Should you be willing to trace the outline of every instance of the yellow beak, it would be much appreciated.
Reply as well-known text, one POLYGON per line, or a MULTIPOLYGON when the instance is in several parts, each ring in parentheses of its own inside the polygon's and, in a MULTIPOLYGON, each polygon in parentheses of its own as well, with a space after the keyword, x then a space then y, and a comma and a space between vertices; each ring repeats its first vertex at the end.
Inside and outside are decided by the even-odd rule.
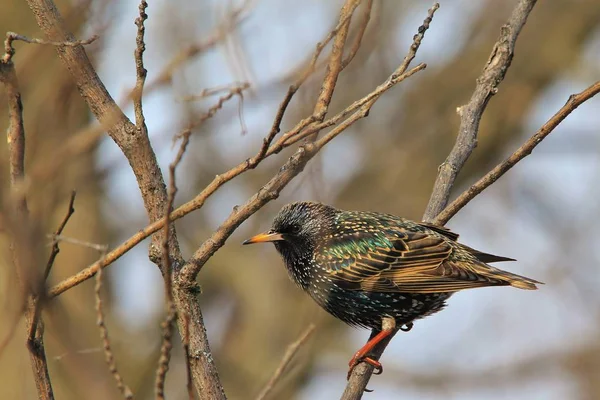
POLYGON ((242 243, 243 245, 256 243, 267 242, 271 242, 276 241, 285 240, 282 235, 283 234, 278 233, 264 232, 266 233, 261 233, 254 236, 246 240, 242 243))

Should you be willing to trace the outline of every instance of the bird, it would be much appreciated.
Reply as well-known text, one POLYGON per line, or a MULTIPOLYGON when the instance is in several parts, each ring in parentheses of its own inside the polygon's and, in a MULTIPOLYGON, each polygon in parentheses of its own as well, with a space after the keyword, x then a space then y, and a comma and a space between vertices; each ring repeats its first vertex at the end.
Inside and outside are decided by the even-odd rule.
POLYGON ((398 329, 408 332, 413 326, 413 322, 442 310, 446 305, 446 300, 456 292, 465 289, 492 286, 509 286, 533 291, 541 282, 492 267, 489 263, 516 260, 479 251, 457 242, 459 235, 445 227, 424 222, 417 222, 390 214, 374 212, 342 210, 319 202, 301 201, 285 205, 274 218, 271 229, 247 239, 243 244, 272 242, 282 258, 291 279, 320 306, 335 317, 352 326, 372 329, 372 334, 366 344, 357 351, 349 362, 348 380, 353 369, 362 361, 372 365, 376 374, 383 373, 383 365, 369 354, 375 346, 398 329))

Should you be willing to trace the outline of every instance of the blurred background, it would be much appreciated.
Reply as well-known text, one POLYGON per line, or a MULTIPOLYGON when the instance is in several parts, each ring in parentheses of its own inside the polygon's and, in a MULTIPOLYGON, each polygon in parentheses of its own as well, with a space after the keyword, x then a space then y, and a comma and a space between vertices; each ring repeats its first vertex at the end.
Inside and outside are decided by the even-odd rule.
MULTIPOLYGON (((473 248, 518 259, 502 268, 546 282, 536 293, 496 287, 455 294, 444 312, 416 323, 411 333, 398 333, 382 358, 385 373, 371 379, 369 399, 599 399, 600 395, 600 286, 599 262, 600 98, 586 102, 526 159, 467 206, 447 225, 473 248)), ((334 140, 278 198, 245 222, 201 271, 202 301, 209 338, 227 394, 232 399, 253 399, 275 370, 287 348, 311 322, 318 326, 269 397, 275 399, 333 399, 342 395, 349 357, 368 339, 369 331, 351 329, 321 310, 290 281, 273 246, 240 247, 241 240, 268 227, 273 216, 285 202, 312 199, 342 208, 379 211, 421 219, 438 169, 452 147, 459 124, 456 108, 466 103, 503 24, 517 1, 443 0, 416 58, 428 68, 385 94, 365 118, 334 140)), ((174 157, 173 137, 212 106, 223 93, 190 102, 205 89, 248 82, 242 101, 235 95, 213 118, 196 128, 178 175, 177 205, 189 200, 215 176, 257 152, 289 85, 298 77, 317 44, 335 25, 341 1, 159 1, 149 2, 145 57, 149 83, 144 103, 151 139, 164 172, 174 157)), ((516 45, 516 56, 498 94, 492 99, 481 123, 478 146, 460 176, 455 195, 512 152, 564 104, 569 95, 587 87, 600 77, 600 4, 595 0, 559 0, 537 3, 516 45)), ((68 160, 51 179, 34 180, 28 203, 43 232, 52 233, 65 213, 71 190, 77 190, 74 214, 64 235, 113 247, 148 223, 132 170, 115 144, 107 136, 89 151, 68 160)), ((164 310, 163 280, 157 268, 147 259, 147 240, 106 270, 103 295, 110 337, 121 374, 138 399, 152 398, 164 310)), ((57 399, 105 399, 121 397, 106 366, 95 321, 93 281, 89 281, 56 298, 44 313, 47 357, 57 399)), ((95 123, 53 48, 17 43, 15 61, 24 100, 28 168, 53 156, 67 140, 95 123)), ((370 23, 358 54, 338 82, 330 115, 371 91, 399 65, 427 11, 430 2, 375 0, 370 23)), ((137 1, 72 1, 56 1, 71 28, 82 39, 98 33, 101 38, 87 49, 112 96, 133 116, 127 95, 135 82, 134 57, 137 1)), ((176 223, 184 254, 188 257, 231 211, 258 190, 292 153, 286 151, 223 187, 200 209, 176 223)), ((36 399, 22 325, 0 358, 0 399, 36 399)), ((0 281, 0 338, 5 338, 19 310, 19 293, 8 250, 8 237, 2 234, 0 281)), ((92 249, 64 243, 49 279, 52 284, 80 270, 99 257, 92 249)), ((0 32, 14 31, 34 38, 41 35, 24 1, 4 0, 0 32)), ((319 68, 296 95, 284 119, 284 130, 311 113, 325 68, 319 68)), ((168 398, 186 399, 184 353, 177 342, 167 381, 168 398)), ((0 143, 0 170, 7 177, 7 148, 0 143)), ((6 96, 1 92, 0 126, 7 127, 6 96)))

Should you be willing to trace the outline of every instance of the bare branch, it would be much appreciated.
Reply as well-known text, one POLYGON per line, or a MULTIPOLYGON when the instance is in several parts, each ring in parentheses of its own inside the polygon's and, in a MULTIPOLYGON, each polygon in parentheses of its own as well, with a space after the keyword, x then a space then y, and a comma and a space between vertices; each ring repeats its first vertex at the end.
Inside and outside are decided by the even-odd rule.
MULTIPOLYGON (((61 235, 69 220, 75 211, 74 204, 76 193, 75 191, 72 191, 68 205, 67 212, 63 219, 54 233, 53 236, 55 238, 61 235)), ((44 273, 44 281, 48 277, 57 255, 60 251, 58 240, 54 239, 51 252, 44 273)))
MULTIPOLYGON (((106 127, 110 136, 120 148, 129 161, 137 180, 145 207, 151 221, 160 219, 167 196, 164 181, 146 131, 135 126, 117 105, 98 76, 87 55, 83 46, 79 45, 56 47, 59 56, 70 72, 82 96, 95 116, 101 124, 106 127)), ((52 0, 27 0, 38 24, 48 40, 58 42, 76 42, 73 34, 68 30, 60 13, 52 0)), ((160 233, 152 238, 150 258, 156 259, 156 253, 160 249, 161 237, 160 233)), ((178 247, 174 231, 172 230, 170 240, 173 248, 178 247)))
MULTIPOLYGON (((35 319, 36 310, 34 289, 36 282, 30 282, 29 276, 34 272, 28 269, 33 267, 30 262, 24 260, 26 252, 24 243, 29 229, 29 215, 26 197, 17 193, 25 175, 25 135, 23 119, 23 109, 18 81, 14 65, 11 60, 12 54, 7 53, 0 61, 0 80, 4 85, 7 93, 9 118, 9 126, 7 132, 7 139, 9 152, 10 182, 13 199, 17 200, 14 204, 14 212, 17 223, 17 232, 13 233, 10 245, 13 263, 22 288, 23 298, 28 298, 25 313, 28 331, 37 331, 34 339, 27 341, 33 373, 39 399, 48 400, 54 399, 52 386, 49 375, 43 339, 43 324, 35 319), (40 326, 36 328, 31 328, 34 324, 40 326)), ((7 46, 11 50, 10 42, 7 46)))
POLYGON ((342 70, 346 68, 354 58, 360 47, 362 42, 363 37, 367 27, 370 20, 373 0, 367 0, 362 15, 362 20, 360 21, 358 31, 350 49, 349 53, 346 57, 342 62, 341 68, 342 70))
POLYGON ((100 331, 100 337, 102 341, 105 358, 107 364, 110 372, 115 380, 119 390, 125 399, 133 399, 133 394, 128 386, 124 382, 117 368, 116 364, 109 340, 108 330, 104 321, 103 303, 101 297, 102 275, 101 269, 96 275, 95 294, 97 317, 97 325, 100 331))
POLYGON ((528 140, 511 155, 480 179, 443 210, 433 221, 436 224, 443 225, 476 196, 492 184, 508 171, 526 156, 530 155, 534 148, 554 130, 566 117, 583 103, 593 97, 600 92, 600 80, 580 93, 570 96, 565 105, 554 115, 528 140))
POLYGON ((73 46, 88 45, 92 43, 99 38, 98 37, 97 34, 86 40, 68 41, 49 41, 41 39, 33 38, 29 38, 25 36, 18 34, 14 32, 7 32, 6 39, 4 43, 5 49, 5 53, 3 57, 3 62, 7 63, 7 62, 11 61, 12 56, 14 55, 15 51, 12 45, 12 41, 21 41, 32 44, 37 44, 59 46, 73 46))
POLYGON ((477 82, 475 89, 469 103, 459 108, 458 112, 461 119, 459 130, 455 145, 447 158, 440 168, 423 220, 429 222, 447 205, 451 189, 458 174, 477 144, 477 137, 480 121, 490 99, 498 92, 498 88, 511 64, 514 53, 516 41, 525 23, 537 0, 520 0, 506 24, 502 26, 500 36, 494 45, 490 56, 477 82))
MULTIPOLYGON (((181 134, 176 136, 175 139, 178 139, 186 135, 190 136, 192 128, 199 126, 207 120, 213 117, 223 106, 225 102, 226 102, 235 96, 239 96, 240 100, 240 104, 243 100, 243 91, 249 88, 251 86, 247 83, 243 83, 243 84, 231 87, 231 88, 226 95, 221 96, 216 104, 212 106, 203 114, 190 123, 187 129, 181 134)), ((187 143, 184 144, 187 146, 187 143)))
POLYGON ((256 400, 264 400, 272 390, 295 355, 298 351, 306 342, 315 330, 315 324, 310 324, 306 330, 302 333, 298 339, 289 345, 279 365, 268 382, 257 397, 256 400))
MULTIPOLYGON (((144 24, 148 17, 146 10, 149 4, 144 0, 142 0, 139 5, 139 15, 134 22, 137 27, 136 46, 134 53, 136 68, 136 84, 132 94, 136 124, 137 128, 146 132, 147 131, 144 114, 143 115, 142 101, 144 85, 146 79, 147 71, 144 66, 143 58, 143 54, 146 48, 144 40, 145 28, 144 24)), ((165 234, 168 236, 168 230, 165 234)))
MULTIPOLYGON (((45 291, 45 287, 47 279, 54 264, 56 257, 60 251, 58 240, 54 239, 51 252, 46 265, 42 279, 40 281, 40 286, 37 291, 39 295, 34 301, 34 310, 32 322, 29 328, 30 329, 28 337, 30 342, 34 340, 38 324, 38 320, 41 312, 42 302, 46 300, 45 291), (43 298, 40 297, 43 293, 43 298)), ((67 223, 74 212, 74 203, 76 192, 72 190, 67 212, 62 221, 53 235, 53 237, 60 236, 67 223)))
POLYGON ((58 242, 64 242, 80 246, 89 248, 97 251, 104 254, 107 250, 107 244, 100 244, 69 237, 62 235, 51 234, 47 236, 52 239, 52 244, 58 242))
POLYGON ((192 101, 204 99, 207 97, 215 95, 220 93, 231 94, 240 94, 244 90, 250 87, 250 83, 245 82, 226 85, 224 85, 206 89, 204 89, 197 95, 191 95, 183 97, 183 101, 192 101))

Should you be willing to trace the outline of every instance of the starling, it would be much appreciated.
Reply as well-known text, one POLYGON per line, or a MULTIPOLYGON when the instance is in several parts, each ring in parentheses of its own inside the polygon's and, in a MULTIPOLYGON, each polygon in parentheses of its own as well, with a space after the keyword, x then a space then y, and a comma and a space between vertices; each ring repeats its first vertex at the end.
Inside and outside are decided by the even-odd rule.
POLYGON ((458 235, 444 227, 410 220, 392 215, 373 212, 346 211, 316 202, 296 202, 284 206, 275 218, 271 230, 248 239, 243 243, 273 242, 283 259, 291 279, 315 300, 326 311, 350 325, 374 329, 369 341, 350 360, 348 376, 357 364, 364 361, 374 366, 377 374, 382 372, 382 364, 367 355, 378 343, 397 329, 410 330, 414 321, 439 311, 445 307, 445 301, 454 293, 463 289, 491 286, 511 286, 521 289, 537 289, 537 281, 492 267, 488 263, 515 260, 478 251, 457 242, 458 235))

